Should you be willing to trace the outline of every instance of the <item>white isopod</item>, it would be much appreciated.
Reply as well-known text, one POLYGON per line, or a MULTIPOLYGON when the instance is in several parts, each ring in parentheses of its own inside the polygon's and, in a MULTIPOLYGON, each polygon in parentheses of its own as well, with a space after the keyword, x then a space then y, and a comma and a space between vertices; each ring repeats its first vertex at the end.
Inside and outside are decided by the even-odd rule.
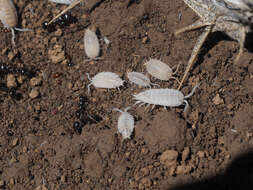
POLYGON ((184 112, 188 109, 189 105, 186 99, 192 96, 195 91, 196 88, 199 87, 199 84, 193 88, 191 93, 186 96, 180 91, 175 89, 150 89, 142 92, 138 94, 134 95, 134 99, 138 101, 134 104, 137 104, 142 103, 142 105, 147 103, 148 105, 153 104, 152 110, 156 105, 164 106, 165 108, 168 107, 176 107, 182 105, 184 102, 186 106, 185 105, 184 112))
POLYGON ((12 33, 12 43, 15 47, 15 34, 14 29, 20 31, 30 31, 30 29, 21 29, 16 27, 18 22, 18 18, 16 9, 12 1, 13 0, 0 0, 0 19, 3 24, 5 28, 10 29, 12 33))
POLYGON ((116 74, 111 72, 101 72, 97 74, 91 79, 88 73, 87 74, 88 78, 91 82, 88 86, 88 92, 90 92, 90 86, 93 85, 97 88, 120 88, 118 87, 123 86, 124 81, 116 74))
POLYGON ((127 75, 130 81, 131 82, 138 85, 145 87, 149 86, 150 88, 151 86, 151 84, 156 85, 156 84, 151 83, 150 79, 148 77, 141 73, 137 72, 128 72, 127 75))
POLYGON ((77 0, 48 0, 51 2, 62 4, 70 4, 74 2, 75 1, 77 0))
POLYGON ((174 75, 176 73, 179 66, 178 64, 176 71, 174 73, 173 70, 168 65, 157 59, 151 59, 145 63, 144 64, 146 67, 148 73, 154 77, 157 78, 161 80, 165 80, 166 81, 170 79, 174 79, 178 81, 179 82, 176 78, 171 75, 174 75))
POLYGON ((130 108, 131 107, 126 107, 124 111, 120 110, 121 109, 115 108, 112 110, 121 112, 121 114, 118 120, 117 129, 118 127, 119 134, 120 132, 123 137, 123 140, 127 138, 130 138, 132 133, 133 133, 134 127, 134 117, 128 113, 127 112, 130 108))
POLYGON ((88 28, 85 32, 84 39, 84 44, 85 52, 87 56, 89 59, 90 60, 96 59, 99 55, 100 51, 99 43, 96 33, 92 31, 89 29, 88 28))

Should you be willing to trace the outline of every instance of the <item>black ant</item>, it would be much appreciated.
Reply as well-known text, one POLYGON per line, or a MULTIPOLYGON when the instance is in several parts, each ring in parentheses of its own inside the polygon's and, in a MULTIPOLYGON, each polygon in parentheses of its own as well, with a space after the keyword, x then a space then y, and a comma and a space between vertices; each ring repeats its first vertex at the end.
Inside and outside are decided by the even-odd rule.
POLYGON ((79 97, 79 101, 78 108, 80 108, 76 111, 75 115, 78 120, 73 123, 73 125, 74 131, 78 133, 79 134, 81 134, 82 130, 83 127, 88 124, 92 124, 100 122, 103 119, 100 116, 96 115, 90 115, 86 108, 88 105, 89 101, 87 97, 82 95, 79 97))
POLYGON ((16 100, 18 101, 22 99, 23 98, 22 94, 16 91, 17 89, 14 87, 9 88, 3 84, 0 84, 0 91, 6 92, 8 96, 9 95, 11 98, 11 99, 15 101, 16 100))
POLYGON ((71 15, 67 13, 63 15, 58 18, 53 22, 50 24, 47 23, 49 22, 44 22, 42 25, 43 29, 47 30, 48 32, 52 32, 56 30, 56 28, 54 28, 58 25, 60 28, 64 28, 65 26, 69 26, 71 24, 76 22, 77 20, 76 18, 71 15))
POLYGON ((25 76, 29 77, 27 78, 32 78, 35 74, 34 72, 23 67, 19 68, 12 67, 6 64, 2 63, 0 63, 0 74, 5 74, 3 75, 10 74, 19 74, 25 76))

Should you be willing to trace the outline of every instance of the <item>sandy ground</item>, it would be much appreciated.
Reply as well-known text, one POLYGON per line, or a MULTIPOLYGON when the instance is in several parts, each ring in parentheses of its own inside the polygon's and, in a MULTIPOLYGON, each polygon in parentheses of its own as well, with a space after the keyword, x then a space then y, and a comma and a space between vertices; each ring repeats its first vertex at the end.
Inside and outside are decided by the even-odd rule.
MULTIPOLYGON (((117 73, 122 79, 127 80, 127 71, 146 72, 143 64, 150 58, 160 59, 171 67, 181 63, 176 77, 181 78, 194 45, 202 30, 186 33, 176 37, 172 34, 176 29, 190 24, 198 19, 197 15, 181 1, 153 0, 138 0, 130 4, 126 1, 99 1, 92 0, 71 10, 70 14, 76 18, 76 22, 62 28, 56 25, 56 31, 49 33, 41 27, 42 23, 49 20, 67 6, 44 1, 13 0, 18 11, 19 27, 34 29, 30 32, 16 32, 16 48, 11 45, 11 32, 2 30, 0 38, 0 127, 0 189, 52 190, 57 189, 195 189, 250 189, 253 184, 253 161, 251 152, 253 145, 253 103, 252 99, 253 89, 252 39, 248 38, 244 52, 237 66, 232 66, 239 48, 239 44, 220 33, 213 33, 207 40, 191 73, 182 89, 183 94, 188 94, 197 83, 201 82, 201 86, 189 100, 191 109, 186 117, 183 113, 184 106, 166 109, 158 106, 153 109, 135 106, 131 96, 145 89, 127 82, 121 89, 105 90, 92 87, 89 95, 86 87, 91 82, 87 79, 86 72, 93 76, 99 72, 108 71, 117 73), (84 52, 83 38, 85 29, 96 27, 101 47, 100 60, 84 62, 87 58, 84 52), (113 107, 123 109, 128 106, 133 106, 129 112, 135 119, 135 130, 131 139, 123 140, 116 127, 120 113, 112 111, 113 107), (104 41, 104 36, 111 42, 108 46, 104 41), (85 99, 84 105, 80 105, 80 97, 85 99)), ((161 88, 177 88, 178 85, 174 79, 166 82, 151 77, 153 83, 159 84, 161 88)))

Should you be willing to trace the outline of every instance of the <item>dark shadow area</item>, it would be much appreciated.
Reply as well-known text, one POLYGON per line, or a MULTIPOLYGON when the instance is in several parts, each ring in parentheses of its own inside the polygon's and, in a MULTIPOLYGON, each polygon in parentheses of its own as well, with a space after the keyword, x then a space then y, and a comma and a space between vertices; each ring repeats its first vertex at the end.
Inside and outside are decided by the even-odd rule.
POLYGON ((214 177, 197 182, 189 184, 179 185, 175 188, 172 190, 252 190, 253 188, 253 153, 249 153, 240 156, 233 160, 226 170, 224 175, 218 175, 214 177))
POLYGON ((245 47, 249 52, 253 53, 253 31, 252 33, 248 33, 246 37, 245 43, 245 47))
MULTIPOLYGON (((209 35, 207 39, 204 43, 198 56, 197 59, 196 63, 193 65, 193 69, 194 69, 200 65, 204 60, 204 56, 215 46, 221 41, 224 40, 228 41, 232 41, 234 39, 232 39, 224 33, 222 32, 214 32, 209 35)), ((248 33, 246 36, 246 38, 244 46, 249 52, 253 53, 253 33, 248 33)), ((239 42, 238 44, 238 49, 239 47, 239 42)))
POLYGON ((229 38, 225 33, 221 32, 215 32, 213 33, 212 33, 208 36, 201 49, 199 54, 198 54, 196 63, 193 65, 193 69, 194 69, 200 65, 204 60, 204 56, 215 46, 221 41, 224 40, 230 41, 233 40, 229 38))

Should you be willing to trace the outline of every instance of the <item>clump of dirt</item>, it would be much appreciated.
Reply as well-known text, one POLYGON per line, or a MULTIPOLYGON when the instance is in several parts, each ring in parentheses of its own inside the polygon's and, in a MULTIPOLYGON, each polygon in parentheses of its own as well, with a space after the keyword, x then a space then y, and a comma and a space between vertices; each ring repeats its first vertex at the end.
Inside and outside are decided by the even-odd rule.
POLYGON ((139 123, 139 125, 141 125, 136 127, 136 137, 141 138, 139 137, 143 137, 144 140, 147 145, 151 151, 156 152, 161 152, 161 151, 166 149, 167 148, 173 148, 177 150, 182 150, 188 143, 188 145, 192 143, 193 138, 191 135, 192 130, 187 128, 187 122, 179 117, 176 113, 170 112, 161 112, 156 114, 153 118, 149 120, 144 120, 145 124, 139 123))

